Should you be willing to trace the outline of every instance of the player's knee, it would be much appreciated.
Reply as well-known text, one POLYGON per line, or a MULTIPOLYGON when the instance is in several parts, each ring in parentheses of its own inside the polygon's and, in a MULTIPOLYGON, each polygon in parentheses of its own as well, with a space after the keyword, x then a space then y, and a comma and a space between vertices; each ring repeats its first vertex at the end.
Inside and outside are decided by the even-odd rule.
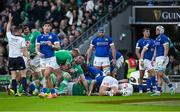
POLYGON ((158 72, 157 73, 158 77, 162 78, 163 77, 163 73, 164 72, 160 71, 158 72))
POLYGON ((162 83, 163 82, 158 80, 158 85, 161 85, 162 83))

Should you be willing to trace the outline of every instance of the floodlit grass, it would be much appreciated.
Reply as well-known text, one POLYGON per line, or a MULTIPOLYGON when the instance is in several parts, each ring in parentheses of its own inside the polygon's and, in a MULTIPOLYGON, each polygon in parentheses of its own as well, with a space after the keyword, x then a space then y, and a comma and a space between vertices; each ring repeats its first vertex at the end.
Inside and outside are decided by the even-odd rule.
POLYGON ((127 97, 119 96, 115 96, 111 97, 107 96, 102 97, 100 96, 90 96, 92 97, 84 96, 61 96, 55 99, 45 99, 47 98, 42 99, 36 96, 29 97, 25 96, 17 97, 12 96, 8 96, 4 93, 0 93, 0 111, 4 111, 8 112, 17 111, 17 112, 21 111, 26 112, 24 111, 31 112, 56 112, 63 111, 61 112, 70 111, 76 112, 79 111, 88 111, 90 112, 95 111, 93 112, 99 111, 103 112, 124 111, 174 111, 180 111, 180 94, 175 94, 177 95, 172 96, 168 94, 164 94, 161 96, 152 96, 144 94, 141 95, 135 94, 132 96, 127 97))

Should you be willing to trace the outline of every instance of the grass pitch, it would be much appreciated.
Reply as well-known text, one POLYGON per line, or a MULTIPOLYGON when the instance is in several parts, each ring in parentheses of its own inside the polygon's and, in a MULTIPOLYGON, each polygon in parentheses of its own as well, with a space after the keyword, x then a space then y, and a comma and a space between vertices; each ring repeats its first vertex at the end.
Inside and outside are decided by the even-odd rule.
POLYGON ((154 111, 172 111, 180 111, 180 94, 174 94, 176 95, 172 96, 169 94, 164 94, 161 96, 152 96, 144 94, 140 95, 139 94, 135 94, 132 96, 125 97, 121 96, 115 96, 111 97, 107 96, 100 97, 102 96, 89 96, 91 97, 85 96, 61 96, 55 99, 45 99, 47 98, 42 99, 36 96, 29 97, 25 96, 17 97, 12 96, 8 96, 4 93, 0 93, 0 111, 13 112, 13 111, 20 112, 57 112, 76 111, 88 112, 86 111, 92 112, 92 111, 96 112, 99 111, 103 112, 124 111, 154 111))

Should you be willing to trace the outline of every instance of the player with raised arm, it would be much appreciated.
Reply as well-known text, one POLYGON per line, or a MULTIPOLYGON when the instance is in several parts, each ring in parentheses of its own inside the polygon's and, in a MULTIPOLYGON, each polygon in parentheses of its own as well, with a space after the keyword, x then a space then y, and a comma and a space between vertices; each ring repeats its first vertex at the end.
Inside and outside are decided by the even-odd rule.
POLYGON ((14 35, 11 33, 10 28, 11 30, 11 25, 13 17, 9 13, 9 19, 7 25, 6 31, 6 35, 8 40, 9 48, 9 63, 8 67, 11 74, 12 82, 12 88, 14 91, 14 95, 17 96, 18 96, 17 91, 17 78, 20 77, 21 77, 21 82, 23 89, 24 93, 29 96, 29 93, 27 91, 27 87, 26 72, 26 68, 25 63, 23 57, 24 55, 29 61, 29 57, 25 41, 26 40, 22 37, 21 32, 21 28, 20 26, 16 26, 14 30, 14 35), (18 71, 20 72, 17 72, 18 71), (18 76, 19 75, 21 76, 18 76))

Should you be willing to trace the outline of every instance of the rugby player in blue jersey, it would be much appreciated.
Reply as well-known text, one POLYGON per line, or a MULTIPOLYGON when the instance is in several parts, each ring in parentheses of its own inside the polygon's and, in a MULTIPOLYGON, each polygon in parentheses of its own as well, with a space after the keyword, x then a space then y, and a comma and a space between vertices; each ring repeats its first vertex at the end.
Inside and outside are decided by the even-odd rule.
MULTIPOLYGON (((146 86, 147 91, 148 95, 149 93, 153 93, 151 91, 151 81, 157 81, 155 80, 151 80, 149 79, 153 76, 155 78, 156 73, 153 66, 153 59, 152 61, 153 57, 155 48, 154 40, 149 38, 149 39, 146 40, 146 44, 143 48, 142 52, 141 53, 141 60, 144 60, 140 62, 140 65, 143 66, 144 69, 147 70, 148 74, 148 78, 146 82, 147 85, 146 86)), ((153 90, 156 90, 156 82, 152 82, 153 85, 154 83, 153 87, 153 90)))
MULTIPOLYGON (((143 48, 147 43, 149 39, 150 33, 150 29, 148 28, 144 28, 143 31, 143 37, 137 41, 136 48, 136 53, 137 57, 139 60, 139 72, 140 72, 139 76, 140 74, 138 82, 139 84, 139 93, 143 93, 143 87, 142 83, 144 75, 145 70, 141 63, 143 62, 143 59, 141 57, 141 53, 143 48)), ((147 82, 147 85, 150 86, 149 84, 152 84, 150 83, 148 83, 149 82, 150 82, 151 79, 149 78, 148 77, 147 82)), ((155 78, 153 75, 152 80, 153 83, 154 81, 153 85, 155 85, 155 78)))
POLYGON ((49 98, 53 98, 57 97, 54 89, 53 84, 51 80, 50 75, 53 72, 55 72, 57 76, 57 79, 60 79, 61 76, 59 66, 56 62, 55 54, 55 50, 59 50, 60 49, 60 45, 59 38, 54 34, 50 32, 51 28, 51 24, 49 22, 45 22, 43 25, 43 34, 37 37, 36 44, 36 51, 40 58, 40 65, 42 70, 43 68, 43 74, 45 78, 46 82, 46 83, 43 88, 41 93, 38 95, 41 97, 45 97, 45 94, 47 90, 47 88, 50 88, 51 90, 51 94, 47 97, 49 98))
POLYGON ((95 85, 99 87, 99 95, 102 96, 109 96, 120 95, 122 94, 124 96, 129 96, 133 94, 133 86, 131 84, 127 83, 127 80, 122 80, 118 81, 122 84, 118 84, 118 83, 117 79, 116 79, 111 76, 100 76, 98 77, 97 77, 93 80, 92 81, 90 87, 88 96, 91 96, 93 90, 95 86, 95 85))
POLYGON ((118 89, 118 81, 114 78, 110 76, 101 76, 97 77, 93 80, 92 81, 90 87, 88 96, 91 96, 92 91, 95 85, 97 85, 99 88, 99 95, 102 96, 111 96, 120 94, 120 91, 118 89))
POLYGON ((168 38, 164 33, 164 27, 162 26, 157 26, 156 29, 156 34, 157 36, 155 40, 155 59, 156 65, 155 63, 155 68, 157 72, 157 77, 158 83, 157 92, 152 95, 161 95, 162 82, 162 78, 163 79, 170 89, 170 94, 173 95, 175 94, 175 90, 172 84, 169 79, 165 74, 166 67, 169 61, 168 55, 169 49, 169 42, 168 38))
POLYGON ((95 48, 95 55, 93 64, 96 68, 101 69, 102 69, 104 74, 107 75, 111 74, 110 73, 110 65, 109 54, 109 50, 112 49, 113 60, 112 63, 114 66, 116 63, 116 51, 114 43, 112 42, 112 38, 108 36, 105 35, 105 33, 104 28, 100 28, 98 31, 98 36, 95 37, 91 42, 90 46, 88 50, 87 59, 87 64, 89 64, 90 59, 93 48, 95 48))
POLYGON ((96 78, 96 77, 103 76, 103 72, 99 69, 93 66, 89 66, 88 68, 87 66, 87 72, 85 76, 87 80, 92 80, 96 78))

